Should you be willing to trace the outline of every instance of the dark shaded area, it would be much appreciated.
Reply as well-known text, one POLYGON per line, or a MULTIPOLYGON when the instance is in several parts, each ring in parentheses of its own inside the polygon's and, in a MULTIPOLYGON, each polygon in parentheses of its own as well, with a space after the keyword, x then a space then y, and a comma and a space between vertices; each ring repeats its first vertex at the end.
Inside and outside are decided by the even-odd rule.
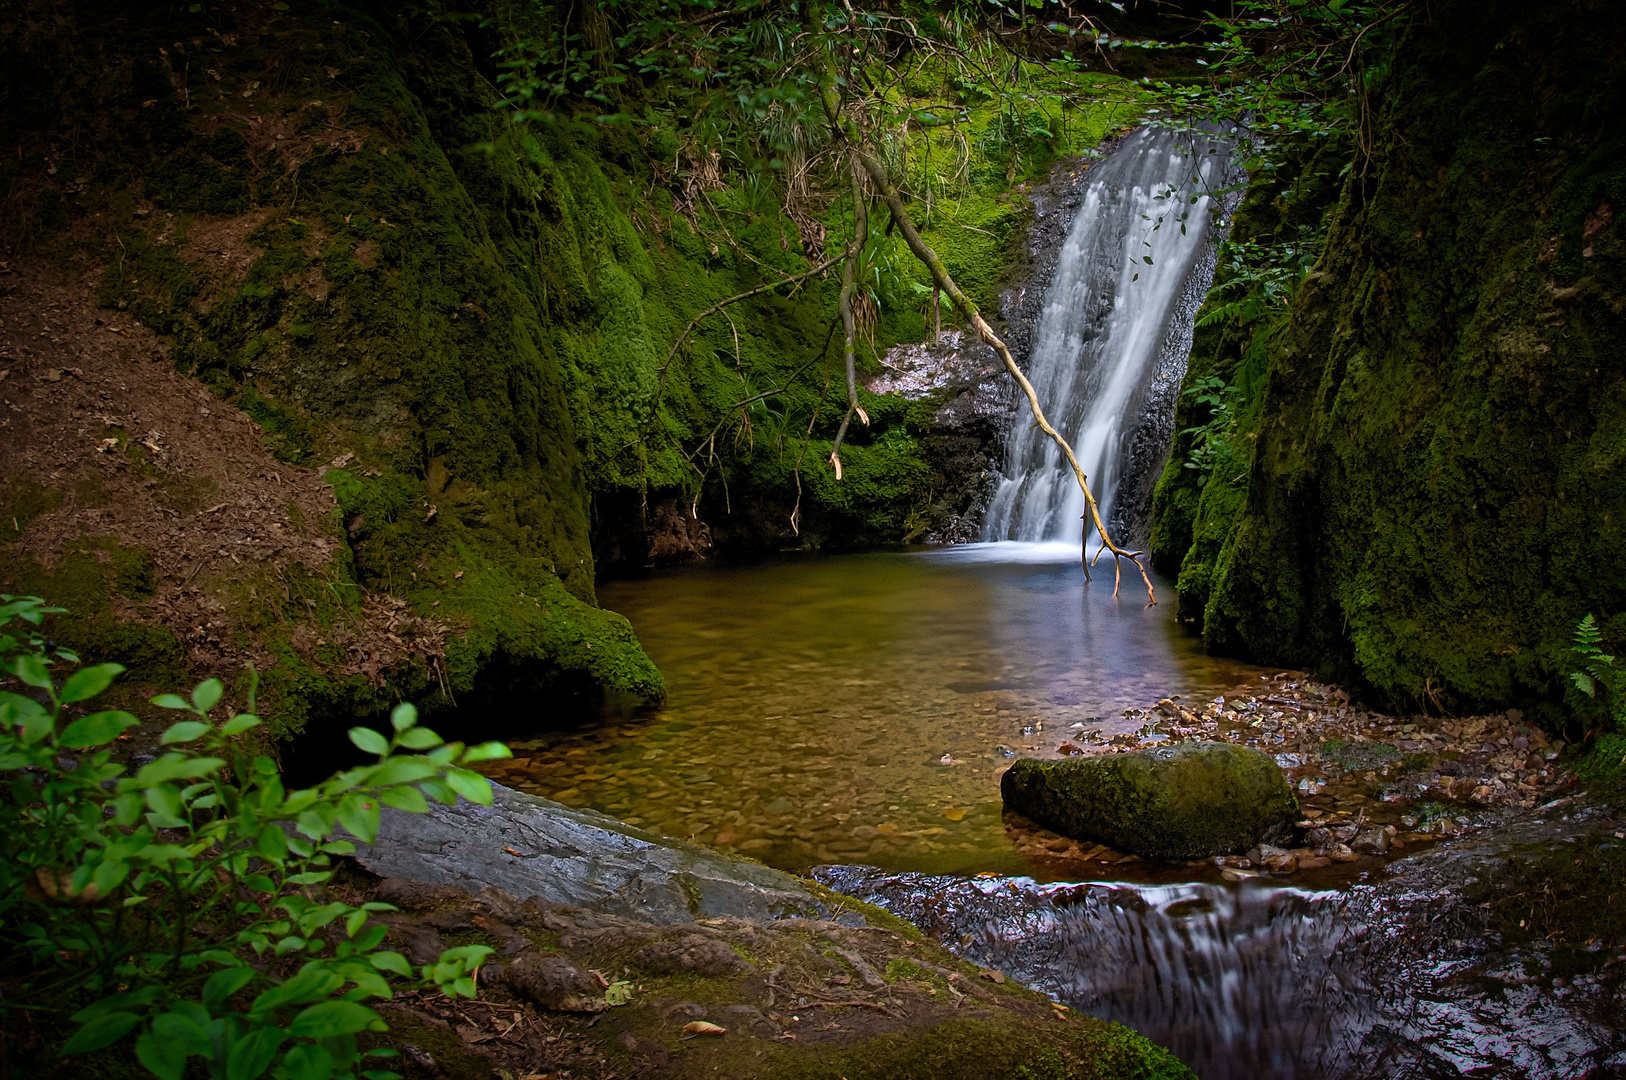
MULTIPOLYGON (((1447 3, 1420 9, 1377 93, 1372 155, 1343 178, 1324 254, 1299 291, 1287 325, 1203 334, 1191 376, 1218 372, 1240 390, 1232 455, 1206 481, 1183 468, 1191 446, 1177 444, 1160 488, 1155 548, 1160 565, 1180 568, 1181 615, 1200 622, 1208 648, 1229 655, 1304 668, 1357 687, 1390 706, 1467 709, 1512 702, 1533 704, 1555 723, 1573 626, 1590 610, 1618 637, 1626 601, 1626 443, 1622 238, 1615 211, 1626 198, 1626 140, 1614 118, 1626 111, 1626 35, 1605 4, 1447 3)), ((1266 235, 1311 215, 1330 170, 1311 155, 1297 184, 1256 192, 1249 209, 1266 235)))

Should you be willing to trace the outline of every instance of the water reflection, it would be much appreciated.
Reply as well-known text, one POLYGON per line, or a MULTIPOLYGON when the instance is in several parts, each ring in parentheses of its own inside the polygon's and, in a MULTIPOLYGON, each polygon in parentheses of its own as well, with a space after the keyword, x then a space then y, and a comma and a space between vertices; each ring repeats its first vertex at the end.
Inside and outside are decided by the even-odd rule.
POLYGON ((894 552, 781 562, 744 568, 699 567, 601 588, 600 603, 627 616, 668 680, 670 699, 652 716, 514 744, 516 758, 493 771, 504 783, 574 805, 592 807, 665 834, 704 840, 791 870, 831 861, 940 872, 1036 872, 1007 840, 996 777, 1013 754, 1051 752, 1070 724, 1087 723, 1107 734, 1135 727, 1118 714, 1172 693, 1209 694, 1255 677, 1255 669, 1203 655, 1198 642, 1175 626, 1172 602, 1146 608, 1138 578, 1115 600, 1105 562, 1088 588, 1074 548, 1000 543, 930 552, 894 552))

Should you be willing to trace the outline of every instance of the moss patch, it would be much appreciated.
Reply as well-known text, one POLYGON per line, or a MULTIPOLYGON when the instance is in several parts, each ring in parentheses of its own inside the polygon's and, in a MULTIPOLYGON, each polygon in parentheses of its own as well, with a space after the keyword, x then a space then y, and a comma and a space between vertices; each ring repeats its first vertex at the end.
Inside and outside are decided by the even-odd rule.
POLYGON ((1000 779, 1005 806, 1065 835, 1103 842, 1116 849, 1154 858, 1187 859, 1244 851, 1262 841, 1279 842, 1288 837, 1299 808, 1284 775, 1268 755, 1251 748, 1216 742, 1188 742, 1153 750, 1052 761, 1019 758, 1000 779))
POLYGON ((48 616, 44 629, 54 640, 92 662, 117 662, 127 667, 126 683, 169 688, 182 685, 186 680, 185 651, 169 629, 124 617, 117 609, 118 601, 143 601, 152 595, 155 586, 151 553, 142 548, 125 548, 109 537, 87 537, 71 543, 52 567, 44 568, 29 555, 0 546, 0 590, 14 595, 37 595, 49 598, 53 605, 69 609, 65 615, 48 616))
MULTIPOLYGON (((1354 686, 1388 708, 1447 707, 1467 712, 1517 703, 1551 723, 1558 722, 1569 635, 1583 613, 1626 611, 1626 376, 1612 359, 1625 339, 1618 207, 1626 197, 1626 143, 1603 117, 1626 106, 1621 28, 1598 22, 1589 9, 1450 3, 1408 34, 1379 93, 1375 160, 1344 178, 1322 258, 1296 295, 1290 321, 1269 327, 1226 325, 1200 331, 1191 375, 1219 374, 1242 391, 1232 460, 1217 465, 1205 483, 1185 465, 1191 446, 1178 444, 1159 490, 1155 548, 1160 565, 1180 568, 1181 617, 1198 622, 1210 650, 1309 671, 1354 686)), ((1278 183, 1261 190, 1260 222, 1269 233, 1315 202, 1290 203, 1278 183)))

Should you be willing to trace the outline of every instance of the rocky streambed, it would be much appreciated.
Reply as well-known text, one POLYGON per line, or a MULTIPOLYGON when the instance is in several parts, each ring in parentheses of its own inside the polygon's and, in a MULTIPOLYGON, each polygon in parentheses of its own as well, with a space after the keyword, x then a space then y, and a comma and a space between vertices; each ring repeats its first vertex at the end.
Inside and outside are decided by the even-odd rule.
POLYGON ((1204 1080, 1364 1080, 1375 1077, 1504 1077, 1510 1080, 1565 1080, 1626 1075, 1621 877, 1626 861, 1621 824, 1609 810, 1594 807, 1500 825, 1395 861, 1384 872, 1344 889, 1308 889, 1255 880, 1238 884, 1093 882, 1040 884, 1026 878, 954 878, 847 867, 820 868, 819 881, 888 908, 976 963, 995 967, 1091 1015, 1118 1020, 1169 1047, 1204 1080))
POLYGON ((1292 785, 1302 811, 1296 842, 1222 856, 1203 865, 1152 863, 1104 844, 1068 838, 1008 812, 1005 825, 1012 844, 1053 879, 1075 879, 1109 874, 1149 881, 1169 880, 1171 874, 1236 880, 1260 874, 1301 875, 1307 885, 1330 885, 1352 880, 1407 852, 1516 820, 1549 804, 1557 813, 1575 790, 1575 778, 1558 762, 1563 748, 1516 711, 1473 717, 1393 716, 1352 704, 1346 692, 1291 671, 1236 685, 1230 692, 1199 700, 1166 697, 1151 707, 1124 709, 1121 718, 1074 722, 1058 732, 1034 729, 1031 740, 1005 750, 1043 758, 1122 753, 1198 739, 1252 747, 1271 754, 1292 785))
POLYGON ((1626 969, 1626 896, 1614 895, 1626 869, 1626 828, 1608 808, 1586 804, 1556 759, 1560 749, 1513 714, 1465 719, 1395 718, 1356 707, 1338 690, 1285 672, 1193 704, 1172 696, 1102 727, 1081 722, 1051 737, 1037 724, 1020 748, 1043 758, 1118 753, 1201 738, 1270 752, 1298 795, 1293 834, 1282 846, 1187 862, 1144 859, 1050 832, 1007 810, 1006 835, 1044 876, 907 874, 888 867, 820 866, 809 881, 703 846, 667 840, 604 816, 500 788, 495 807, 436 807, 428 817, 395 815, 345 887, 398 904, 391 936, 418 959, 448 944, 484 942, 497 949, 476 1003, 403 997, 390 1015, 414 1076, 1012 1076, 1167 1076, 1312 1078, 1492 1076, 1550 1078, 1626 1075, 1620 989, 1626 969))
POLYGON ((387 811, 379 841, 358 851, 355 868, 332 888, 394 904, 398 911, 382 916, 394 944, 418 963, 431 962, 447 945, 483 943, 497 951, 479 973, 480 995, 473 1001, 406 993, 383 1007, 409 1079, 647 1077, 989 1078, 1020 1076, 1175 1079, 1191 1076, 1171 1054, 1121 1025, 1089 1017, 950 952, 901 919, 808 880, 687 844, 666 841, 604 817, 498 787, 491 809, 464 802, 416 816, 387 811))

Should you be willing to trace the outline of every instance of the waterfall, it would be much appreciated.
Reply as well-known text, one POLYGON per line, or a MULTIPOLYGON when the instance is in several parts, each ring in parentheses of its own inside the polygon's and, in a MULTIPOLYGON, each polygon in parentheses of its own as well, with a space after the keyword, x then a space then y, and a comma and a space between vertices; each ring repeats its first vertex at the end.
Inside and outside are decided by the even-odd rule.
MULTIPOLYGON (((1111 530, 1136 532, 1168 442, 1175 400, 1189 351, 1193 320, 1214 273, 1211 213, 1221 211, 1216 192, 1234 179, 1230 145, 1218 138, 1141 128, 1086 174, 1086 189, 1060 255, 1036 326, 1027 372, 1049 420, 1072 445, 1111 530)), ((1007 437, 1002 473, 984 520, 983 540, 1058 541, 1078 545, 1083 535, 1083 498, 1072 472, 1055 444, 1034 425, 1031 409, 1022 401, 1007 437)))

